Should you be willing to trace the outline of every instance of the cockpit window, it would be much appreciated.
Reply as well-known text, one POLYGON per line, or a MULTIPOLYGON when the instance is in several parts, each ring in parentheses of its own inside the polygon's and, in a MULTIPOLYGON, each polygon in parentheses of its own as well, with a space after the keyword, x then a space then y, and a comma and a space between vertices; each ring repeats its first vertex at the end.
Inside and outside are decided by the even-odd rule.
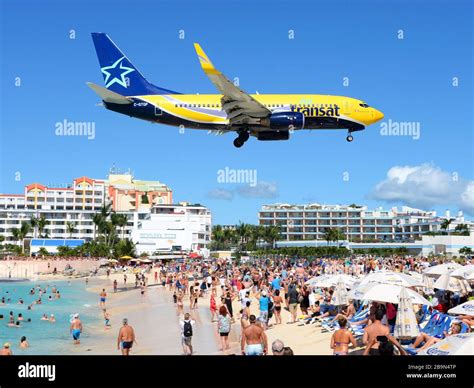
POLYGON ((369 105, 365 103, 361 103, 359 104, 361 107, 368 108, 369 106, 369 105))

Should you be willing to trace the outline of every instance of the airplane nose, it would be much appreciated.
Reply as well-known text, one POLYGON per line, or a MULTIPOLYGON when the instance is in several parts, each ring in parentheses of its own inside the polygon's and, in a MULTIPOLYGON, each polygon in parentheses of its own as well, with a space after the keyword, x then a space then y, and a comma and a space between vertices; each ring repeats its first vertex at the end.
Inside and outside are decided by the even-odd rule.
POLYGON ((374 117, 373 115, 375 122, 376 122, 384 118, 384 114, 380 111, 376 109, 374 109, 374 117))

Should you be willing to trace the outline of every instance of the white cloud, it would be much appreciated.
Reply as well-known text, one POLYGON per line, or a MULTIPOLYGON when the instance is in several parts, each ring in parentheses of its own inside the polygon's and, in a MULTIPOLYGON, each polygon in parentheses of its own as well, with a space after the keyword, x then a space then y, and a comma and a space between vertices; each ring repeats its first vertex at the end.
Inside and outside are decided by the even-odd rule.
POLYGON ((276 198, 278 195, 278 185, 274 182, 270 182, 260 181, 254 186, 247 185, 236 188, 236 190, 241 196, 249 198, 276 198))
POLYGON ((389 169, 386 179, 377 184, 370 196, 371 198, 388 202, 396 202, 419 208, 431 208, 432 206, 447 205, 454 206, 470 214, 474 215, 474 181, 465 180, 458 177, 456 173, 449 173, 432 164, 425 163, 418 166, 395 166, 389 169))
POLYGON ((233 198, 234 193, 232 192, 233 191, 216 188, 218 189, 211 190, 207 195, 209 198, 223 200, 231 201, 233 198))

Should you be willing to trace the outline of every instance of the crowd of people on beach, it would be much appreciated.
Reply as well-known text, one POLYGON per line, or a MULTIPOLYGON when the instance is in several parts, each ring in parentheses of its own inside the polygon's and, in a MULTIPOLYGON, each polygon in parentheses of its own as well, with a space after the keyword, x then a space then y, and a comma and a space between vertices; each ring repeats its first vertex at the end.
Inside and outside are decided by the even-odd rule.
MULTIPOLYGON (((398 273, 420 273, 441 263, 433 259, 399 256, 383 258, 361 256, 341 259, 317 259, 313 260, 282 258, 271 258, 250 261, 238 264, 230 260, 175 262, 162 263, 153 268, 155 281, 172 292, 178 315, 184 317, 181 322, 193 321, 185 310, 191 311, 197 308, 199 299, 209 293, 209 308, 211 322, 217 322, 217 333, 221 341, 220 351, 230 350, 229 333, 237 318, 240 322, 240 351, 245 355, 268 354, 267 329, 283 324, 282 309, 289 312, 286 324, 297 324, 301 326, 308 323, 308 319, 319 324, 325 320, 337 324, 329 345, 335 355, 349 355, 349 348, 361 348, 360 354, 406 354, 405 349, 392 333, 397 313, 398 304, 372 302, 367 308, 367 314, 355 323, 353 319, 362 307, 362 301, 350 300, 346 305, 338 306, 331 304, 335 287, 326 287, 319 289, 308 284, 309 279, 325 274, 348 275, 360 278, 371 273, 382 271, 390 271, 398 273), (357 339, 351 330, 351 326, 363 326, 363 334, 357 339), (233 310, 238 303, 238 314, 233 310), (185 304, 189 299, 189 309, 185 304)), ((433 305, 429 310, 445 313, 450 309, 466 301, 472 295, 435 289, 433 296, 428 296, 433 305)), ((467 332, 473 325, 474 316, 460 316, 460 320, 468 325, 467 332)), ((420 337, 425 349, 440 339, 420 337)), ((183 333, 183 346, 189 344, 190 340, 183 333)), ((422 314, 421 306, 416 306, 419 319, 422 314)), ((416 338, 414 346, 418 346, 420 339, 416 338)), ((446 335, 457 332, 455 328, 446 335)), ((189 354, 189 346, 183 353, 189 354)))
MULTIPOLYGON (((181 335, 182 354, 189 355, 194 353, 192 337, 199 328, 193 315, 208 311, 210 323, 214 325, 221 352, 236 352, 246 355, 293 355, 293 350, 278 338, 269 344, 267 331, 283 324, 302 326, 310 324, 332 333, 328 345, 334 355, 360 354, 369 355, 407 354, 407 348, 393 334, 398 307, 397 303, 366 302, 352 298, 342 305, 332 304, 335 294, 335 287, 314 287, 310 280, 323 275, 345 275, 358 279, 373 273, 384 271, 407 274, 420 274, 442 262, 422 257, 396 256, 385 258, 361 255, 343 258, 317 258, 313 259, 282 257, 253 258, 239 262, 230 259, 184 260, 159 260, 151 264, 135 266, 117 266, 111 271, 122 275, 124 289, 138 289, 144 299, 151 284, 167 291, 176 309, 181 335), (134 277, 134 286, 130 282, 129 277, 134 277), (357 333, 355 327, 363 328, 357 333)), ((446 315, 448 310, 467 301, 472 295, 472 291, 464 293, 435 289, 431 294, 424 294, 424 290, 417 290, 431 301, 431 307, 415 306, 416 316, 420 323, 425 315, 437 311, 446 315)), ((136 342, 135 330, 124 317, 117 338, 117 346, 123 355, 128 355, 136 342)), ((474 316, 464 315, 457 318, 441 337, 446 337, 474 327, 474 316)), ((419 350, 428 348, 441 340, 440 336, 434 336, 421 332, 414 340, 413 347, 419 350)), ((111 328, 111 316, 106 307, 107 292, 105 286, 99 294, 99 307, 102 312, 106 331, 111 328)), ((78 314, 73 314, 70 329, 74 344, 79 345, 83 324, 78 314)), ((30 290, 30 295, 38 295, 37 299, 28 306, 29 311, 49 292, 47 288, 36 286, 30 290)), ((17 317, 10 315, 8 326, 19 327, 23 318, 20 313, 17 317)), ((61 298, 59 291, 54 286, 47 298, 51 300, 61 298)), ((54 314, 46 314, 40 319, 54 323, 54 314)), ((0 354, 11 354, 10 344, 6 343, 0 354)), ((118 281, 115 277, 112 283, 114 293, 119 291, 118 281)), ((7 295, 2 297, 0 304, 11 303, 11 298, 7 295)), ((20 342, 28 346, 25 337, 20 342)), ((107 280, 112 273, 107 269, 107 280)), ((470 264, 469 258, 462 264, 470 264)), ((25 303, 21 297, 17 303, 25 303)))

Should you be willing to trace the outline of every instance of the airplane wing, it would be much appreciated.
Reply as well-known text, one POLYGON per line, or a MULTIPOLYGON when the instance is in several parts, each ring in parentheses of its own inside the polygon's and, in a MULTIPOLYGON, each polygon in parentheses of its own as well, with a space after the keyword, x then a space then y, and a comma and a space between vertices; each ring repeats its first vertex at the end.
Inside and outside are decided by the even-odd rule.
POLYGON ((222 108, 226 113, 229 120, 229 124, 251 124, 256 122, 256 119, 264 118, 270 115, 271 111, 247 93, 243 91, 232 82, 227 79, 225 75, 215 68, 210 60, 202 49, 199 44, 195 43, 194 45, 202 68, 211 81, 223 95, 222 102, 222 108))

